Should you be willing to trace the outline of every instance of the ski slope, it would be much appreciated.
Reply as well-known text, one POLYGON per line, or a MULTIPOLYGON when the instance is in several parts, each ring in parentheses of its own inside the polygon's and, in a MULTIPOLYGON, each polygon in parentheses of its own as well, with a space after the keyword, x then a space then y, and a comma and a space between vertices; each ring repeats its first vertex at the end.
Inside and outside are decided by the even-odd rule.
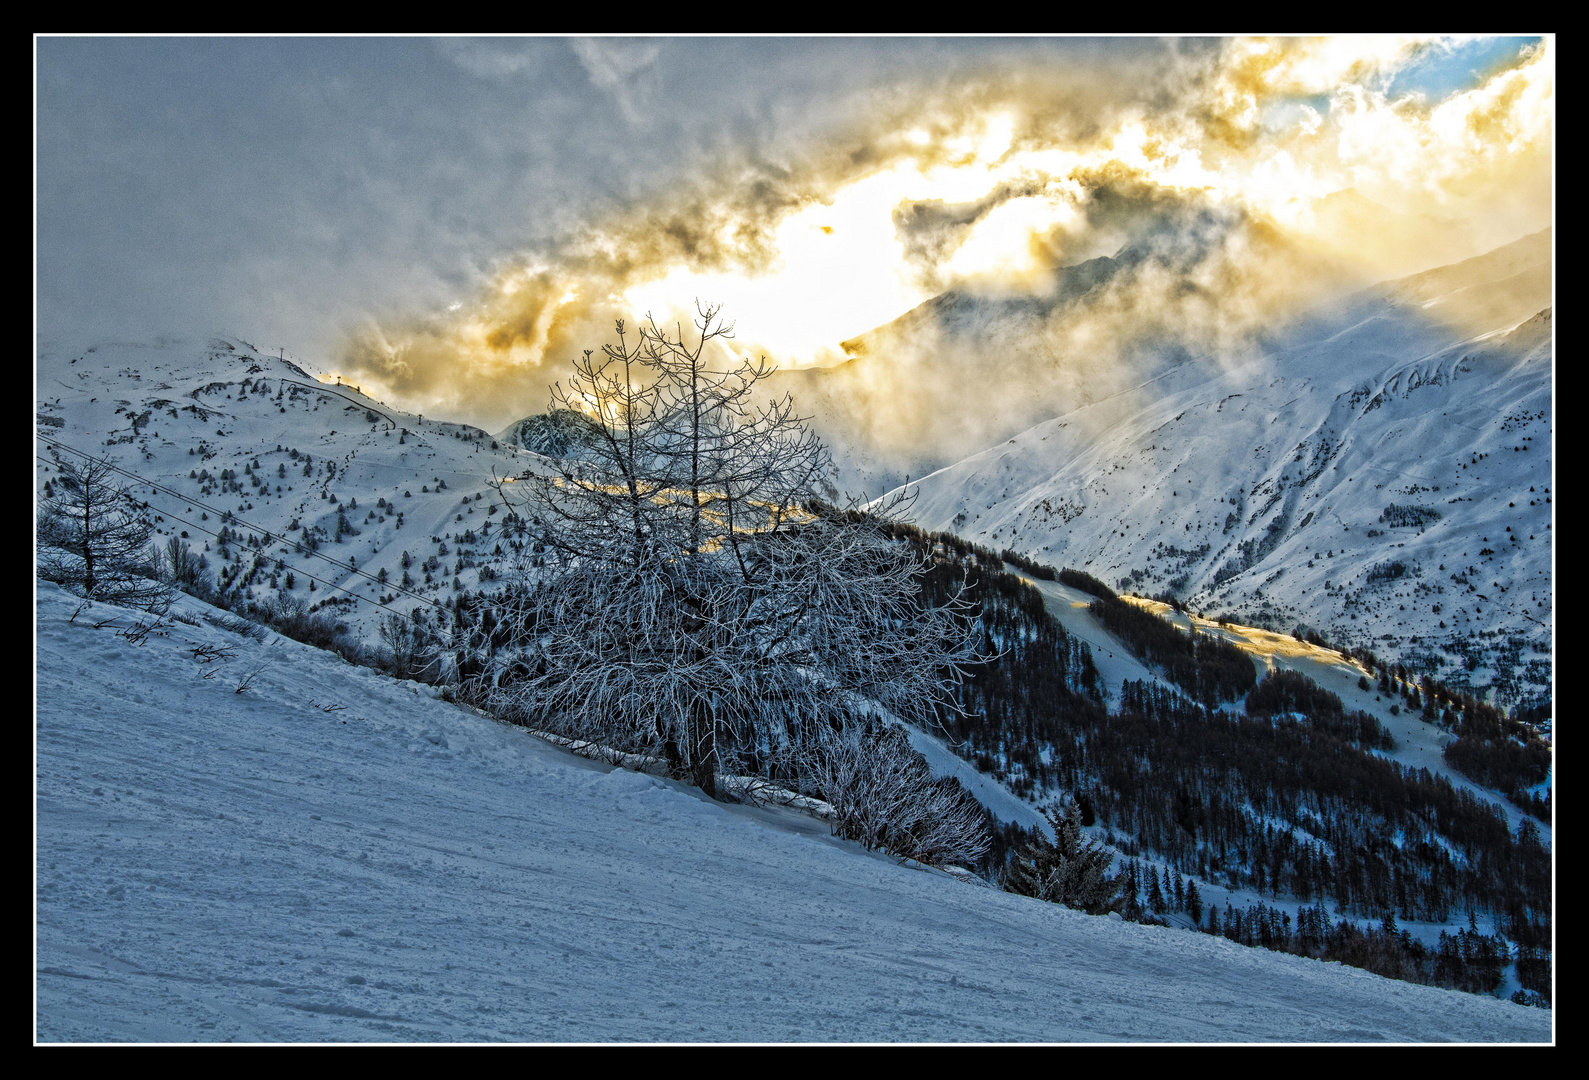
POLYGON ((36 612, 35 1035, 40 1042, 205 1041, 1252 1041, 1543 1042, 1552 1039, 1552 1014, 1487 998, 1390 981, 1357 970, 1238 946, 1219 938, 1098 918, 899 865, 829 837, 825 826, 791 812, 714 804, 678 784, 598 765, 328 654, 270 635, 258 642, 209 623, 214 610, 183 597, 172 621, 137 644, 122 634, 133 615, 79 601, 41 581, 36 612))

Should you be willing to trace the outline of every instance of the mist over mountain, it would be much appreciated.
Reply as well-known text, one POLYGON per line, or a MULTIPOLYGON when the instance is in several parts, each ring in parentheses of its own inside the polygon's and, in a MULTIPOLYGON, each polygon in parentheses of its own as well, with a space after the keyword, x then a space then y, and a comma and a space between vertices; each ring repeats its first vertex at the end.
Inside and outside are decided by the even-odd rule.
MULTIPOLYGON (((971 284, 946 290, 891 322, 842 343, 848 360, 834 367, 781 371, 777 387, 792 393, 839 454, 839 487, 873 496, 911 476, 922 476, 1040 422, 1147 384, 1192 361, 1197 365, 1193 379, 1243 364, 1313 332, 1316 311, 1364 288, 1362 277, 1329 246, 1304 245, 1276 231, 1269 222, 1192 195, 1148 191, 1101 186, 1089 211, 1089 244, 1114 234, 1125 241, 1115 251, 1058 268, 1044 286, 1023 291, 971 284)), ((1356 227, 1390 245, 1406 242, 1397 259, 1375 254, 1380 264, 1428 268, 1445 255, 1472 254, 1470 232, 1451 224, 1398 213, 1349 191, 1312 201, 1307 212, 1319 227, 1356 227)))
POLYGON ((1286 629, 1319 628, 1333 641, 1365 645, 1516 700, 1548 692, 1550 682, 1552 429, 1551 238, 1548 229, 1473 259, 1372 287, 1321 308, 1266 337, 1264 353, 1230 368, 1209 356, 1167 364, 1157 376, 1036 425, 915 482, 917 522, 1079 569, 1139 593, 1168 593, 1209 614, 1225 611, 1286 629))

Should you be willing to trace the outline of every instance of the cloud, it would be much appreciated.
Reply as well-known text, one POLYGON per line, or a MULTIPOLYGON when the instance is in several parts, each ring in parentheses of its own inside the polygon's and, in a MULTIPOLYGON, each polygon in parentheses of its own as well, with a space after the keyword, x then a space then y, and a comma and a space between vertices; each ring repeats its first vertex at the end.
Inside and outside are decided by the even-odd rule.
MULTIPOLYGON (((843 363, 847 343, 945 293, 1038 314, 996 345, 927 336, 898 346, 920 370, 955 369, 964 410, 1006 408, 986 387, 1013 379, 1038 409, 1157 363, 1126 329, 1182 327, 1182 345, 1241 352, 1254 326, 1329 289, 1461 258, 1549 224, 1554 126, 1553 39, 1434 100, 1396 89, 1398 74, 1464 56, 1465 43, 1416 36, 1246 40, 928 39, 478 39, 346 41, 41 41, 39 53, 40 319, 223 323, 331 355, 326 364, 407 405, 497 427, 539 408, 569 358, 610 336, 612 319, 688 314, 696 298, 724 301, 745 350, 763 351, 786 367, 843 363), (1074 305, 1072 267, 1119 254, 1123 267, 1086 290, 1087 312, 1074 305)), ((874 377, 856 389, 879 417, 913 394, 874 377)))
MULTIPOLYGON (((1428 214, 1459 206, 1469 215, 1493 214, 1498 181, 1522 156, 1548 144, 1553 113, 1547 55, 1542 54, 1430 109, 1379 90, 1397 66, 1440 45, 1423 38, 1233 42, 1177 53, 1151 94, 1078 93, 1076 83, 1024 69, 914 89, 899 88, 837 135, 779 163, 730 153, 687 185, 583 227, 529 268, 511 261, 485 296, 458 317, 416 320, 388 352, 355 352, 363 378, 402 378, 410 392, 476 386, 501 402, 503 386, 551 382, 562 359, 599 341, 613 318, 686 313, 697 297, 727 302, 746 349, 765 351, 786 365, 842 361, 840 345, 948 288, 977 297, 1032 297, 1018 340, 945 339, 938 328, 915 324, 914 335, 886 334, 895 386, 877 363, 849 379, 843 408, 901 449, 955 408, 1000 417, 1010 405, 983 392, 979 371, 1023 387, 1023 408, 1051 411, 1190 349, 1242 355, 1258 329, 1290 309, 1388 270, 1404 272, 1409 238, 1441 257, 1476 253, 1483 229, 1465 241, 1428 214), (1259 123, 1266 101, 1327 91, 1327 117, 1310 107, 1285 125, 1259 123), (1053 291, 1080 288, 1064 267, 1117 254, 1108 280, 1086 291, 1085 305, 1053 291), (1367 222, 1402 245, 1399 251, 1342 235, 1367 222), (426 382, 412 373, 433 368, 446 369, 426 382)), ((654 45, 597 41, 574 44, 594 84, 616 94, 659 61, 654 45)), ((1009 420, 962 424, 973 441, 1009 420)))
POLYGON ((963 289, 943 294, 897 322, 847 343, 854 359, 843 367, 785 379, 785 384, 819 419, 824 434, 842 445, 848 458, 876 469, 916 475, 997 443, 1034 423, 1129 389, 1194 356, 1212 356, 1234 364, 1257 357, 1262 332, 1339 270, 1330 261, 1297 246, 1266 220, 1194 192, 1171 192, 1115 175, 1098 187, 1089 208, 1128 241, 1115 252, 1056 271, 1053 286, 1038 293, 963 289))
POLYGON ((654 84, 637 77, 656 62, 661 52, 661 43, 653 41, 587 37, 572 39, 569 44, 585 69, 593 85, 611 94, 625 117, 632 124, 639 124, 644 119, 643 106, 654 84))
POLYGON ((542 61, 541 43, 497 38, 444 38, 436 40, 436 46, 440 53, 461 68, 474 75, 495 80, 505 80, 531 73, 538 69, 542 61))

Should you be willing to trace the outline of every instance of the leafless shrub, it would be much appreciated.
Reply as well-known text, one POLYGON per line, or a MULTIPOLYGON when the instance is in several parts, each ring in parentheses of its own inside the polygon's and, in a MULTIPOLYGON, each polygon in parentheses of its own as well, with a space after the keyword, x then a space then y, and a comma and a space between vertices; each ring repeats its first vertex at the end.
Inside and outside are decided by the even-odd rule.
POLYGON ((218 628, 245 638, 262 642, 270 635, 267 628, 250 620, 226 613, 221 613, 216 615, 206 614, 203 617, 205 621, 218 628))
POLYGON ((190 651, 195 660, 201 664, 229 661, 234 658, 237 652, 237 646, 217 646, 203 643, 193 646, 190 651))
POLYGON ((924 757, 911 746, 906 731, 894 726, 867 727, 853 726, 812 744, 806 754, 805 774, 833 809, 833 833, 872 848, 931 864, 976 864, 985 856, 991 845, 984 812, 974 798, 953 778, 934 778, 924 757))
POLYGON ((234 694, 241 694, 250 690, 258 676, 267 668, 266 660, 262 660, 246 672, 234 690, 234 694))
POLYGON ((439 636, 417 618, 391 614, 384 617, 379 624, 378 633, 387 650, 383 665, 396 677, 434 683, 442 676, 445 654, 444 644, 439 636))
POLYGON ((140 619, 130 626, 118 631, 119 635, 128 640, 131 644, 142 645, 152 633, 160 630, 163 635, 167 625, 159 620, 146 620, 140 619))

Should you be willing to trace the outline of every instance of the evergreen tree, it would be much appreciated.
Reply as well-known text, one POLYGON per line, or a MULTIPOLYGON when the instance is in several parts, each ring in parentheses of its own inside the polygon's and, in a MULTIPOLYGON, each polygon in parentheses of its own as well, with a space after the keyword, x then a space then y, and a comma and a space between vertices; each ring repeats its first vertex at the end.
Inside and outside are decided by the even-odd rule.
POLYGON ((1137 860, 1133 858, 1127 863, 1124 873, 1124 880, 1122 888, 1123 900, 1122 912, 1124 917, 1132 921, 1140 921, 1143 914, 1143 908, 1140 900, 1141 892, 1141 879, 1137 860))
POLYGON ((1098 914, 1119 910, 1134 898, 1134 885, 1129 883, 1130 871, 1118 876, 1109 876, 1113 855, 1082 833, 1079 808, 1068 797, 1058 806, 1044 810, 1056 836, 1052 842, 1040 832, 1013 859, 1006 873, 1006 890, 1098 914))

